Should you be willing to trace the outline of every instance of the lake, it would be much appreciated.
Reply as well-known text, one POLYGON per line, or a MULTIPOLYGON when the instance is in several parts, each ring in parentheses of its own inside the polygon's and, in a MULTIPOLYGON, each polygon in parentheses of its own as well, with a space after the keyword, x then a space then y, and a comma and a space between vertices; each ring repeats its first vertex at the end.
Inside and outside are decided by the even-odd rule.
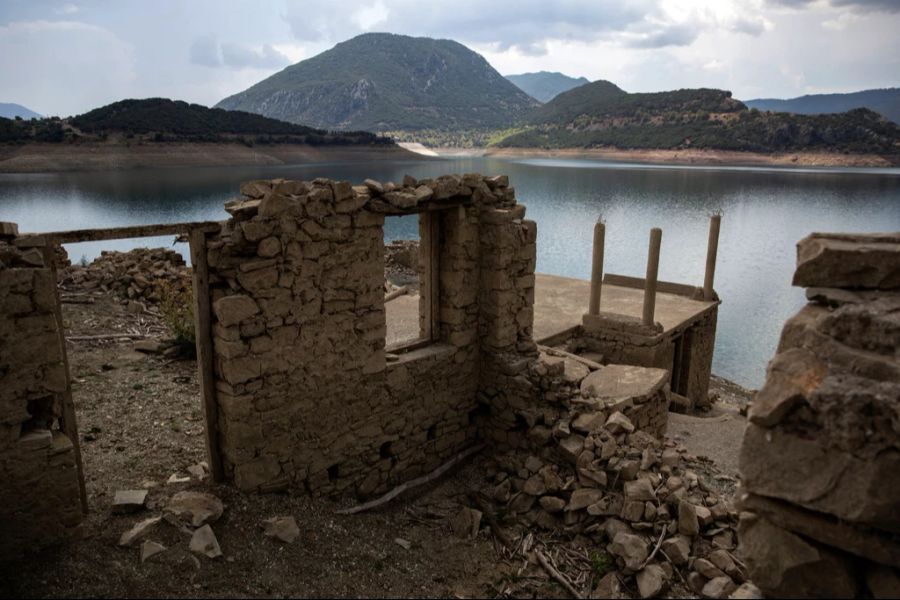
MULTIPOLYGON (((283 177, 305 179, 321 176, 358 182, 365 178, 400 181, 405 173, 420 177, 469 172, 509 175, 520 202, 528 206, 528 217, 538 222, 538 271, 589 279, 593 223, 601 214, 607 225, 605 271, 642 277, 645 271, 649 229, 663 228, 660 279, 702 286, 709 214, 721 210, 723 214, 715 287, 722 299, 713 372, 748 387, 760 387, 784 321, 804 303, 803 291, 790 286, 797 240, 814 231, 869 232, 900 230, 900 169, 802 169, 639 165, 591 160, 466 158, 404 162, 323 164, 304 166, 205 168, 0 176, 0 220, 18 222, 22 233, 165 222, 226 219, 223 202, 238 195, 238 182, 250 179, 283 177)), ((103 249, 128 249, 135 246, 172 245, 171 237, 67 245, 71 260, 92 259, 103 249)), ((386 240, 417 237, 417 221, 412 217, 388 219, 386 240)))

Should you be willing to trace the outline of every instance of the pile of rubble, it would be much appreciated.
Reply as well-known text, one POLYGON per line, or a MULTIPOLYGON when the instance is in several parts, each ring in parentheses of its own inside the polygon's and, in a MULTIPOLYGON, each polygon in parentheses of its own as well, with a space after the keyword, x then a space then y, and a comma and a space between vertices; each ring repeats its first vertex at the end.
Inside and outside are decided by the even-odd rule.
POLYGON ((734 557, 737 515, 733 507, 691 466, 696 460, 671 442, 662 442, 642 431, 636 431, 628 418, 617 412, 609 416, 603 425, 583 429, 584 441, 580 450, 559 446, 541 455, 512 452, 496 457, 494 466, 487 472, 495 484, 484 492, 522 525, 574 537, 588 550, 605 549, 615 560, 615 569, 598 584, 600 597, 611 597, 615 590, 631 586, 632 578, 642 599, 662 595, 672 584, 686 586, 690 592, 713 598, 728 597, 748 578, 741 562, 734 557))
POLYGON ((159 304, 167 294, 178 296, 191 290, 191 273, 182 256, 172 249, 160 248, 138 248, 127 252, 103 251, 100 256, 87 266, 72 265, 59 272, 60 284, 65 288, 81 290, 100 290, 113 293, 125 301, 139 302, 152 305, 159 304))
MULTIPOLYGON (((713 472, 708 465, 663 437, 668 404, 668 374, 665 370, 619 365, 603 365, 542 347, 539 357, 510 381, 497 383, 510 391, 490 399, 495 407, 509 406, 488 420, 486 434, 501 450, 486 473, 490 480, 482 495, 503 506, 500 512, 528 531, 545 531, 549 537, 563 536, 585 553, 607 555, 611 569, 598 585, 594 571, 594 594, 611 598, 626 589, 648 599, 668 592, 696 594, 717 598, 729 596, 747 581, 746 568, 735 555, 737 514, 729 499, 728 490, 718 488, 704 477, 713 472)), ((583 586, 583 597, 589 594, 590 576, 573 587, 583 586)), ((506 373, 512 373, 514 365, 505 365, 506 373)))
POLYGON ((900 597, 900 234, 860 235, 814 234, 800 241, 794 284, 807 288, 809 303, 785 324, 777 353, 769 366, 766 383, 753 401, 741 453, 741 548, 753 579, 766 594, 775 597, 900 597))
MULTIPOLYGON (((177 492, 163 501, 153 504, 160 507, 160 514, 140 520, 121 534, 117 545, 126 548, 139 546, 141 562, 165 552, 169 549, 157 539, 179 539, 160 530, 160 526, 167 525, 172 528, 169 533, 176 532, 190 537, 187 547, 191 553, 204 555, 212 559, 223 557, 223 553, 212 527, 224 514, 224 505, 218 497, 207 492, 187 489, 177 492)), ((124 515, 144 512, 148 507, 148 489, 117 491, 110 510, 113 514, 124 515)), ((293 516, 278 516, 259 522, 264 535, 288 543, 293 543, 299 536, 299 529, 293 516)), ((187 468, 192 476, 183 478, 175 474, 169 479, 168 484, 178 484, 206 479, 208 472, 206 462, 187 468)))

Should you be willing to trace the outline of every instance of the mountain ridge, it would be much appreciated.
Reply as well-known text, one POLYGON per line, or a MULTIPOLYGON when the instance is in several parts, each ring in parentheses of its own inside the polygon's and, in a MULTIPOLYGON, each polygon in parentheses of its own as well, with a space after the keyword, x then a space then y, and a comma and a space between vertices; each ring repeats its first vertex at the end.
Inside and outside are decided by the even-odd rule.
POLYGON ((810 94, 788 99, 762 98, 744 101, 748 107, 766 111, 787 112, 799 114, 820 114, 844 112, 857 108, 867 108, 884 116, 900 125, 900 87, 863 90, 847 93, 819 94, 810 94))
POLYGON ((0 103, 0 118, 14 119, 17 116, 23 119, 28 120, 34 118, 42 118, 42 115, 22 105, 14 103, 0 103))
POLYGON ((380 33, 366 33, 340 43, 329 50, 290 66, 243 91, 228 97, 215 105, 219 108, 244 110, 291 122, 329 129, 364 129, 372 131, 489 128, 501 128, 514 124, 521 115, 539 103, 499 74, 482 56, 454 41, 380 33))
POLYGON ((544 104, 560 94, 576 87, 590 83, 588 79, 584 77, 574 78, 559 72, 540 71, 527 73, 506 75, 506 78, 532 97, 544 104))

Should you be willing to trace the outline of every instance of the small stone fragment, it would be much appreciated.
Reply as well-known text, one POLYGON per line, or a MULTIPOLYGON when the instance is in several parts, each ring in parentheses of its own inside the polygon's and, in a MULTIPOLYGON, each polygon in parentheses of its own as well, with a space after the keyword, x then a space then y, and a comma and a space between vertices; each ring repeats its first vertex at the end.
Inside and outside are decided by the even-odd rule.
POLYGON ((723 577, 717 577, 708 581, 704 586, 701 593, 704 597, 717 599, 726 598, 738 588, 729 577, 725 576, 723 577))
POLYGON ((152 517, 139 522, 130 529, 122 534, 118 543, 121 546, 131 546, 144 537, 161 521, 161 517, 152 517))
POLYGON ((115 494, 111 509, 114 514, 123 514, 137 512, 144 509, 148 492, 147 490, 118 490, 115 494))
POLYGON ((695 536, 699 534, 700 528, 696 512, 695 506, 687 501, 683 500, 678 503, 678 532, 687 536, 695 536))
POLYGON ((658 564, 649 564, 638 572, 636 576, 636 580, 641 598, 652 598, 660 595, 665 587, 667 579, 665 571, 658 564))
POLYGON ((141 562, 144 562, 153 556, 166 550, 166 547, 154 541, 146 540, 141 546, 141 562))
POLYGON ((299 537, 300 531, 293 516, 284 516, 280 517, 273 517, 262 522, 265 536, 276 538, 286 543, 291 544, 299 537))
POLYGON ((215 535, 209 524, 202 526, 194 532, 190 542, 189 548, 192 552, 204 554, 210 558, 216 558, 222 556, 221 550, 215 535))
POLYGON ((224 508, 221 501, 210 493, 189 491, 183 491, 175 494, 165 508, 166 512, 187 521, 194 527, 199 527, 208 523, 214 522, 222 515, 224 508))
POLYGON ((411 542, 402 538, 397 537, 393 540, 396 544, 400 546, 406 550, 410 550, 412 546, 411 542))
POLYGON ((625 565, 625 569, 632 573, 638 570, 648 556, 648 549, 647 544, 643 539, 636 535, 625 533, 618 533, 615 537, 613 541, 608 547, 608 551, 612 554, 622 559, 625 565))
POLYGON ((615 411, 609 416, 606 422, 606 427, 611 433, 616 434, 624 432, 625 433, 630 433, 634 431, 635 427, 629 418, 619 411, 615 411))
POLYGON ((480 528, 481 519, 483 515, 480 511, 466 507, 462 507, 450 520, 450 526, 456 536, 465 539, 470 539, 476 536, 480 528))

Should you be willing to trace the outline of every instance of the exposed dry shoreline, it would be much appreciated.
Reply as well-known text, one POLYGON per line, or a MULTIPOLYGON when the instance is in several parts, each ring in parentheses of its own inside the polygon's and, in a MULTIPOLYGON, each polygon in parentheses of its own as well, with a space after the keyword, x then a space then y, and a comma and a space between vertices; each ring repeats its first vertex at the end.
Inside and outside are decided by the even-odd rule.
POLYGON ((0 173, 22 173, 114 170, 125 169, 216 166, 257 166, 345 161, 407 160, 424 160, 422 156, 397 147, 314 146, 287 144, 259 145, 251 147, 236 143, 223 143, 135 142, 130 144, 97 142, 70 144, 34 143, 22 145, 0 145, 0 173))
POLYGON ((900 157, 865 154, 848 154, 821 152, 765 153, 696 149, 686 150, 631 150, 609 149, 560 149, 554 150, 523 148, 489 148, 482 154, 486 156, 501 157, 569 158, 588 158, 627 162, 637 162, 655 164, 730 166, 837 167, 900 167, 900 157))

